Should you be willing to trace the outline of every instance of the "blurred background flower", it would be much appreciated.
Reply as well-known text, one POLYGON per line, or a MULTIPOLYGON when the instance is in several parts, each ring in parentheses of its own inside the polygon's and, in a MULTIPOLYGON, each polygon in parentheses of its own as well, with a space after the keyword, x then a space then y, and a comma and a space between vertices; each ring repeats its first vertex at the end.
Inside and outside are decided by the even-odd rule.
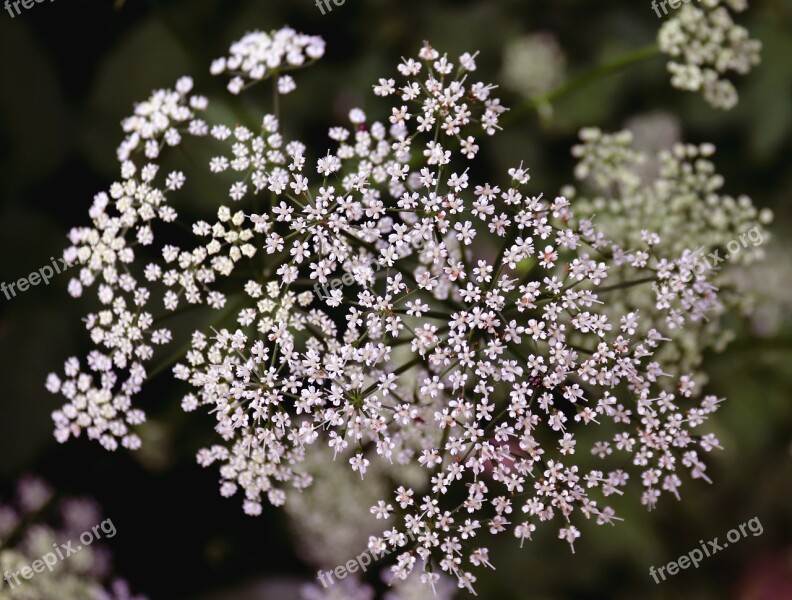
POLYGON ((506 86, 523 95, 527 100, 549 92, 563 82, 565 78, 566 61, 562 50, 553 34, 546 32, 540 32, 508 40, 505 44, 503 55, 503 66, 502 71, 503 81, 506 86))
POLYGON ((7 600, 147 600, 142 596, 133 596, 126 581, 111 578, 112 562, 107 540, 101 541, 103 531, 110 540, 118 533, 110 519, 106 519, 96 502, 87 498, 59 498, 47 483, 37 477, 25 476, 16 484, 15 501, 0 499, 0 584, 0 598, 7 600), (80 539, 85 535, 92 537, 90 542, 80 539))

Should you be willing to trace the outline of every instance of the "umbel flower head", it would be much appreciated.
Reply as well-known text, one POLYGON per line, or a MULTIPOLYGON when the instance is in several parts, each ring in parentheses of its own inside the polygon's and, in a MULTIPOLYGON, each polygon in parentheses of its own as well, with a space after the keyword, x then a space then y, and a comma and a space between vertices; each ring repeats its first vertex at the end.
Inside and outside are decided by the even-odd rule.
POLYGON ((743 27, 735 24, 730 11, 741 12, 747 8, 747 0, 699 0, 698 5, 688 2, 663 24, 658 33, 658 41, 661 51, 671 57, 667 67, 672 76, 672 85, 679 89, 702 93, 706 101, 713 107, 727 110, 733 108, 738 100, 738 94, 732 82, 724 77, 730 72, 744 75, 760 62, 761 42, 751 39, 747 30, 743 27))
MULTIPOLYGON (((711 272, 697 269, 696 252, 709 230, 692 228, 681 246, 653 221, 637 236, 628 224, 575 214, 574 197, 545 195, 532 183, 528 168, 519 160, 501 173, 488 173, 478 162, 482 138, 496 135, 504 110, 491 85, 477 80, 475 54, 450 57, 427 44, 372 87, 386 107, 378 120, 354 108, 347 124, 329 127, 329 145, 318 149, 285 137, 276 111, 264 115, 258 128, 210 122, 206 98, 192 93, 192 81, 183 78, 173 90, 155 92, 124 124, 120 179, 96 198, 90 212, 93 226, 73 230, 67 256, 80 258, 84 268, 70 286, 73 296, 95 287, 101 308, 85 318, 95 348, 83 362, 69 358, 63 377, 51 374, 46 386, 68 400, 53 416, 59 441, 85 433, 109 449, 140 446, 136 429, 146 418, 135 402, 164 346, 177 343, 161 316, 195 308, 197 327, 172 372, 189 387, 181 401, 185 411, 208 410, 216 419, 217 442, 197 454, 201 465, 219 464, 221 494, 241 496, 245 513, 258 515, 265 501, 280 506, 313 483, 311 453, 324 452, 361 478, 418 465, 422 485, 404 482, 371 507, 371 514, 392 526, 367 544, 375 556, 393 552, 393 577, 438 587, 441 571, 472 590, 476 569, 491 567, 486 538, 504 532, 523 544, 541 522, 555 521, 559 537, 573 548, 581 518, 612 525, 618 518, 606 499, 635 481, 649 509, 666 493, 678 498, 683 477, 708 480, 703 456, 720 443, 703 425, 722 400, 701 392, 696 372, 680 372, 666 349, 719 303, 711 272), (205 167, 225 188, 214 218, 180 224, 193 234, 189 247, 169 242, 166 231, 180 223, 178 204, 191 182, 183 171, 160 172, 159 153, 207 137, 222 148, 205 167), (652 300, 636 306, 628 295, 637 290, 652 300)), ((321 55, 322 42, 288 30, 247 36, 212 71, 232 73, 231 93, 268 78, 278 93, 289 93, 282 73, 321 55)), ((637 195, 628 149, 614 145, 615 159, 600 160, 594 143, 582 149, 578 175, 615 180, 637 195)))

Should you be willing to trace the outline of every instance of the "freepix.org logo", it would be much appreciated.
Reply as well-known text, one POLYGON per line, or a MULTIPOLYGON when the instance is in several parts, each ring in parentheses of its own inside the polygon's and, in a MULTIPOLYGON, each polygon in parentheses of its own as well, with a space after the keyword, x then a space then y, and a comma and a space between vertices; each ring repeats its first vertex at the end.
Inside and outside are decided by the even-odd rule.
POLYGON ((331 6, 331 3, 336 6, 339 7, 345 4, 346 0, 316 0, 315 4, 320 9, 322 16, 333 10, 333 6, 331 6))
MULTIPOLYGON (((10 15, 12 19, 21 14, 20 4, 23 9, 28 10, 34 6, 34 5, 45 1, 46 0, 6 0, 4 6, 7 11, 10 15)), ((49 2, 54 2, 54 0, 49 0, 49 2)))
POLYGON ((731 529, 726 535, 727 541, 718 541, 722 538, 716 537, 710 541, 699 540, 700 548, 695 548, 671 562, 658 568, 651 566, 648 572, 657 584, 666 580, 666 570, 669 577, 675 575, 680 571, 690 567, 697 568, 702 561, 729 547, 729 544, 734 544, 747 537, 749 532, 755 537, 763 533, 763 526, 757 516, 745 523, 740 524, 738 528, 731 529))
MULTIPOLYGON (((695 253, 695 263, 691 271, 680 277, 681 281, 687 283, 695 277, 703 276, 706 273, 718 268, 720 264, 735 258, 743 249, 748 247, 750 242, 752 247, 756 247, 764 243, 764 235, 759 226, 755 226, 748 231, 743 233, 738 237, 729 241, 725 246, 726 254, 721 257, 721 249, 715 249, 704 256, 701 251, 695 253)), ((651 285, 655 293, 660 293, 664 286, 656 282, 651 285)))
POLYGON ((0 282, 0 291, 8 301, 16 297, 18 291, 20 293, 27 291, 30 287, 39 285, 41 283, 48 285, 51 279, 56 275, 65 272, 79 262, 74 259, 71 263, 65 258, 56 259, 51 257, 51 265, 46 265, 39 269, 32 272, 28 275, 10 283, 0 282))
MULTIPOLYGON (((687 4, 693 1, 693 0, 652 0, 651 6, 659 18, 668 15, 669 11, 668 9, 669 5, 672 10, 678 10, 683 4, 687 4), (660 8, 663 11, 661 15, 660 8)), ((701 4, 701 0, 695 0, 697 2, 701 4)))

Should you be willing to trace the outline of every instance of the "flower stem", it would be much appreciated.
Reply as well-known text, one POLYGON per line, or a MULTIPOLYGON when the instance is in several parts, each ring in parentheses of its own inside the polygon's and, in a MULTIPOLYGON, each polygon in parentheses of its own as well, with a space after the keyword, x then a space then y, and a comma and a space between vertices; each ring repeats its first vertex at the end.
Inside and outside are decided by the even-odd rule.
POLYGON ((502 120, 503 124, 507 124, 531 111, 536 111, 541 114, 545 114, 551 111, 553 103, 593 83, 625 69, 628 67, 660 55, 660 51, 657 45, 653 44, 624 54, 612 60, 592 68, 543 95, 535 97, 511 110, 502 120))

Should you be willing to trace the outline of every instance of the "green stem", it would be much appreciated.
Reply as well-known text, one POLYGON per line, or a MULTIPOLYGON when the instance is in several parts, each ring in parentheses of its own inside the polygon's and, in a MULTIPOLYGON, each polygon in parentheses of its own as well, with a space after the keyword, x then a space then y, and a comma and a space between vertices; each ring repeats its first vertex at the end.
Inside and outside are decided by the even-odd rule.
POLYGON ((658 277, 654 276, 650 276, 635 280, 621 282, 620 283, 593 289, 597 293, 602 293, 615 290, 629 288, 645 283, 658 281, 658 277))
POLYGON ((573 79, 569 80, 555 89, 545 94, 532 99, 511 110, 502 120, 503 124, 507 124, 529 112, 535 111, 540 112, 552 107, 553 103, 599 80, 623 70, 628 67, 660 55, 660 49, 653 44, 637 50, 626 53, 612 60, 585 71, 573 79))

